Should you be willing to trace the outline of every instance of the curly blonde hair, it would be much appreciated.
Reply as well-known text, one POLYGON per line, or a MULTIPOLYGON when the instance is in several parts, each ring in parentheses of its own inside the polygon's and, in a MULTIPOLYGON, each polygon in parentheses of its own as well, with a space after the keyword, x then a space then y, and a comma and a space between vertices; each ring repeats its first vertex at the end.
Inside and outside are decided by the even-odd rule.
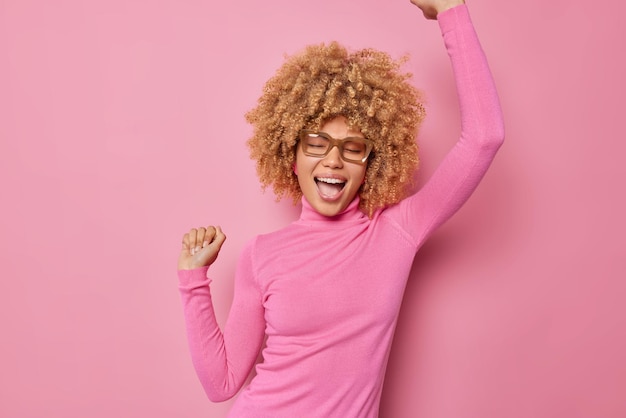
POLYGON ((372 49, 350 52, 335 41, 327 45, 323 44, 307 46, 301 53, 288 57, 273 77, 268 80, 255 108, 246 113, 245 118, 253 127, 253 136, 247 141, 251 158, 255 160, 258 176, 263 187, 272 186, 278 200, 285 196, 291 196, 296 204, 302 195, 293 167, 295 162, 298 134, 301 129, 318 129, 327 121, 341 114, 351 127, 359 129, 365 137, 375 142, 368 161, 365 182, 359 191, 361 209, 370 216, 378 209, 398 202, 407 195, 419 162, 415 137, 425 112, 420 93, 408 81, 412 74, 401 72, 400 67, 407 59, 395 61, 386 53, 372 49))

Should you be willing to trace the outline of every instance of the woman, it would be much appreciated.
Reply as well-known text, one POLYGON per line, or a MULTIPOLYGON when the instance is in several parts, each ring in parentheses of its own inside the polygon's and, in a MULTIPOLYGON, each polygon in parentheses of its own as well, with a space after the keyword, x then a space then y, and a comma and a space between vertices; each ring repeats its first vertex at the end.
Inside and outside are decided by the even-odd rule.
POLYGON ((281 230, 254 238, 244 249, 238 263, 233 304, 223 333, 216 322, 211 302, 208 268, 215 260, 226 237, 219 227, 195 228, 183 236, 183 247, 179 260, 179 279, 193 363, 209 399, 219 402, 235 395, 248 377, 266 337, 263 359, 257 366, 255 377, 235 402, 230 417, 377 417, 385 369, 406 281, 416 252, 427 238, 465 203, 486 171, 503 140, 502 117, 494 84, 463 0, 411 0, 426 16, 439 22, 456 77, 462 120, 461 137, 431 178, 417 193, 407 196, 407 187, 418 161, 414 137, 424 114, 420 98, 396 63, 383 53, 371 49, 350 53, 336 43, 309 47, 301 54, 288 59, 266 86, 257 107, 246 115, 255 130, 249 144, 263 186, 271 185, 279 197, 286 195, 303 202, 301 218, 281 230))

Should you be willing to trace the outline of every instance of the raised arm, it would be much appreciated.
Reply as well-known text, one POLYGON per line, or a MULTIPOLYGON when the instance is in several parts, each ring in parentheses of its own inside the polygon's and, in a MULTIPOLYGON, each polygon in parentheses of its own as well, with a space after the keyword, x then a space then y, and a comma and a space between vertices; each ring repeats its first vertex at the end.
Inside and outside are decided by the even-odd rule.
POLYGON ((251 246, 246 247, 239 260, 235 281, 234 297, 228 319, 223 333, 217 323, 213 307, 210 289, 211 279, 206 275, 210 265, 214 262, 226 237, 219 228, 208 227, 191 230, 183 239, 183 247, 179 260, 179 288, 182 300, 190 353, 196 373, 209 399, 215 402, 224 401, 235 395, 245 382, 257 357, 263 341, 265 323, 260 292, 256 284, 250 256, 251 246))
POLYGON ((466 201, 478 185, 491 163, 504 138, 503 118, 494 82, 485 56, 471 21, 467 7, 458 0, 412 0, 424 13, 427 18, 437 18, 451 62, 456 83, 461 117, 461 131, 459 139, 432 176, 418 192, 404 201, 393 210, 402 225, 414 236, 416 243, 420 243, 438 227, 451 217, 466 201))

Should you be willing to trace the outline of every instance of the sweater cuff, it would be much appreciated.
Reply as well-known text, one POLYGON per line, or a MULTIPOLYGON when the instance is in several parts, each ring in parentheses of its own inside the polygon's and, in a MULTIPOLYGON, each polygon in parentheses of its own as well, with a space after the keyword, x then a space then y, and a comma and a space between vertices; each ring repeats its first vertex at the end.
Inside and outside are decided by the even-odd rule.
POLYGON ((192 289, 209 285, 211 281, 207 276, 208 266, 198 268, 189 270, 178 270, 179 286, 180 289, 186 289, 190 290, 192 289))
POLYGON ((467 8, 466 4, 462 4, 449 9, 442 12, 437 15, 437 20, 439 24, 442 34, 444 34, 453 30, 459 26, 465 24, 471 24, 471 21, 468 8, 467 8))

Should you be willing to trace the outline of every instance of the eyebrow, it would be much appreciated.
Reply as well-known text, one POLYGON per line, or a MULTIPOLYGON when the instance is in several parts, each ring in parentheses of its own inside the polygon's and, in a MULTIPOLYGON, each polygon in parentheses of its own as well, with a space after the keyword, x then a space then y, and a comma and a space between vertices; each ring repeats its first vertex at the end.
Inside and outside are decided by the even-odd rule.
POLYGON ((329 137, 334 139, 341 140, 350 138, 363 139, 368 139, 361 133, 356 135, 362 135, 360 136, 350 135, 346 136, 343 138, 337 138, 323 131, 312 131, 312 133, 323 134, 329 137))

